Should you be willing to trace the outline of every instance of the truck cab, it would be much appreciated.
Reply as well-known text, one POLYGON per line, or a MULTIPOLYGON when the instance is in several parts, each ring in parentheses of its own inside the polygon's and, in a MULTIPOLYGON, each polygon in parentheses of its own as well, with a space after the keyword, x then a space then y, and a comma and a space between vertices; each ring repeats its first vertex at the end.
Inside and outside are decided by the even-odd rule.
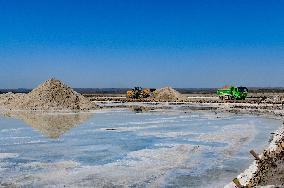
POLYGON ((247 97, 248 91, 249 90, 245 87, 235 87, 234 93, 233 94, 233 98, 239 100, 243 100, 247 97))
POLYGON ((239 100, 243 100, 247 97, 248 91, 249 90, 245 87, 226 86, 222 88, 217 90, 217 94, 221 100, 230 100, 234 99, 239 100))

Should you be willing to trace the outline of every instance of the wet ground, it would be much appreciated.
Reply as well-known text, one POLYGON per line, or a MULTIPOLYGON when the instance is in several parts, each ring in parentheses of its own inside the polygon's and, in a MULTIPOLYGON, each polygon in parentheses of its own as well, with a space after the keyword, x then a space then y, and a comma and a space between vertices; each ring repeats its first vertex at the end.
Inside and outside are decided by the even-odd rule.
POLYGON ((92 113, 66 114, 49 114, 45 115, 30 113, 9 114, 0 118, 0 187, 89 187, 201 187, 221 187, 225 185, 246 168, 253 160, 248 152, 251 148, 261 152, 268 144, 270 133, 282 126, 282 121, 259 117, 240 115, 208 113, 187 113, 177 110, 159 110, 142 113, 136 113, 126 110, 105 110, 92 113))

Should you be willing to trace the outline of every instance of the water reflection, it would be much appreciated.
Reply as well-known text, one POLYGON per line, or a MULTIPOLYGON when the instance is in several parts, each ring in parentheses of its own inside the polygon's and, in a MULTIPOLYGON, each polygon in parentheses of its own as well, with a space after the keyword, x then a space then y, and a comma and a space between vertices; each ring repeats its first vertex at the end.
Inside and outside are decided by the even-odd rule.
POLYGON ((71 129, 76 126, 83 123, 89 119, 93 114, 89 113, 49 113, 29 112, 10 112, 3 114, 6 116, 22 120, 23 121, 28 125, 38 130, 45 136, 52 139, 56 139, 58 138, 71 129))

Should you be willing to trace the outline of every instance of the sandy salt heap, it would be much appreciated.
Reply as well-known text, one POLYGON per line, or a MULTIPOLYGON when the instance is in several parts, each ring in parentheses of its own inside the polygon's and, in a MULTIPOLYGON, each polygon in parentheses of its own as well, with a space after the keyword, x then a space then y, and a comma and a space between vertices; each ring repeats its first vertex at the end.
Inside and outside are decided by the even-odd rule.
POLYGON ((171 102, 183 100, 183 98, 181 94, 177 91, 170 87, 164 87, 166 88, 162 88, 158 90, 155 96, 155 100, 156 99, 160 101, 167 101, 171 102))
POLYGON ((10 109, 14 110, 87 110, 95 107, 95 105, 92 105, 90 101, 86 98, 69 87, 59 80, 53 79, 49 79, 27 94, 6 94, 6 96, 1 96, 0 103, 10 109))

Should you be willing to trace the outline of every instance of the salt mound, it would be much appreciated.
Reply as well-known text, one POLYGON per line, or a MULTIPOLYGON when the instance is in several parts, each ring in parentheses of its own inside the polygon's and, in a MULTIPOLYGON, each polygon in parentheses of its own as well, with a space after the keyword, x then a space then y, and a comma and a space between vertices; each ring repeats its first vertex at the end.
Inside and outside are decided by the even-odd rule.
POLYGON ((66 85, 59 80, 53 79, 49 79, 40 85, 29 93, 17 100, 18 99, 12 100, 9 106, 11 109, 30 110, 87 110, 93 107, 93 106, 89 100, 66 85))
POLYGON ((183 99, 183 96, 177 91, 170 87, 164 87, 166 88, 162 88, 157 91, 155 95, 155 99, 159 100, 160 101, 168 101, 172 102, 175 101, 179 101, 183 99))

